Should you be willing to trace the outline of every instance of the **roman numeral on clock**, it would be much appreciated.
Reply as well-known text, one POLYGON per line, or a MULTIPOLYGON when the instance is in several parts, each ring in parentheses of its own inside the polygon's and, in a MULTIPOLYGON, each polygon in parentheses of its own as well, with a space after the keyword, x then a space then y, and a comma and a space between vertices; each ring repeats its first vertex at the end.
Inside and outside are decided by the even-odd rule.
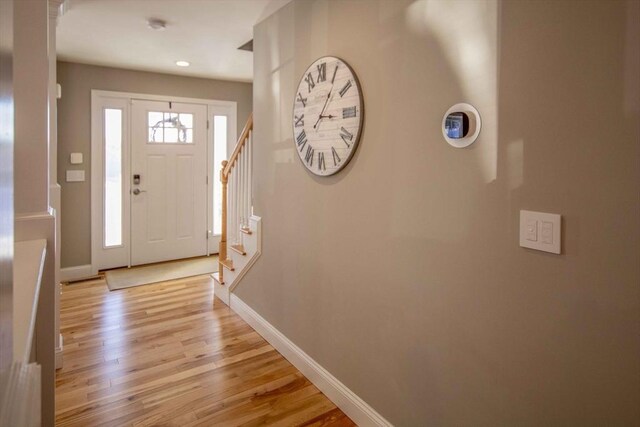
POLYGON ((349 149, 350 147, 350 142, 352 142, 353 136, 353 134, 348 131, 343 127, 341 127, 340 132, 340 136, 343 140, 347 146, 349 149))
POLYGON ((315 87, 315 83, 311 73, 308 73, 307 77, 305 77, 305 80, 308 84, 308 92, 310 93, 313 88, 315 87))
POLYGON ((331 147, 334 164, 334 166, 338 166, 336 165, 341 162, 341 159, 338 154, 334 147, 333 146, 331 147))
POLYGON ((303 107, 306 107, 306 104, 307 98, 303 98, 299 92, 296 99, 303 104, 303 107))
POLYGON ((331 81, 332 85, 334 83, 336 75, 338 69, 338 65, 336 63, 331 81))
POLYGON ((343 87, 339 92, 340 96, 343 97, 347 92, 352 85, 352 81, 350 79, 343 87))
POLYGON ((297 144, 301 152, 307 141, 307 139, 306 134, 304 128, 301 133, 296 137, 297 144))
POLYGON ((313 164, 313 159, 315 152, 315 151, 310 144, 307 148, 307 150, 305 156, 305 160, 308 164, 311 167, 313 164))
POLYGON ((317 64, 317 68, 318 74, 317 83, 318 83, 326 81, 326 63, 322 63, 318 65, 317 64))
POLYGON ((326 170, 325 159, 325 157, 324 152, 318 152, 318 170, 326 170))
POLYGON ((295 122, 294 127, 300 127, 304 126, 304 114, 303 114, 299 117, 296 115, 294 115, 295 122))
POLYGON ((343 108, 343 119, 356 117, 356 108, 354 105, 353 107, 349 107, 343 108))

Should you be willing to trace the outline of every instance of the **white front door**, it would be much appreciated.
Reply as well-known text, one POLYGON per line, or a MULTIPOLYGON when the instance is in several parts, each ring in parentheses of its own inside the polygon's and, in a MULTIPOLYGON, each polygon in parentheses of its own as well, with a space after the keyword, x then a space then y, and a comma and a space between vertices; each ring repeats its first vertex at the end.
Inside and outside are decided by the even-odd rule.
POLYGON ((137 265, 196 256, 207 255, 207 107, 203 105, 154 101, 133 100, 131 115, 131 228, 131 265, 137 265))

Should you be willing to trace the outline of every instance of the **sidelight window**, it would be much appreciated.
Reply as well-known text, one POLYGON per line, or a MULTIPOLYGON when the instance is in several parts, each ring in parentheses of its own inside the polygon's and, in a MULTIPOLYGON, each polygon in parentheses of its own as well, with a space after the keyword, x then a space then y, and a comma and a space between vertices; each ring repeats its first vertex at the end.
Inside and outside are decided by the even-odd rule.
POLYGON ((122 246, 123 231, 122 216, 123 218, 122 200, 123 178, 122 144, 123 138, 123 111, 120 109, 114 109, 106 108, 104 111, 104 145, 105 149, 104 162, 104 247, 122 246))

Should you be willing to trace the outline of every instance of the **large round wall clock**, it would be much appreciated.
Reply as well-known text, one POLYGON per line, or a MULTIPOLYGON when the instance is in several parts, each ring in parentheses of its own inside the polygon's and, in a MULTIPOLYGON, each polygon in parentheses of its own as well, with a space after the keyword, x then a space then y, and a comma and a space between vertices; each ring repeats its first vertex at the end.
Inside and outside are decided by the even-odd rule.
POLYGON ((333 175, 345 167, 356 151, 362 130, 364 107, 362 92, 356 75, 349 65, 339 58, 328 56, 317 60, 308 67, 301 79, 296 92, 293 111, 293 131, 295 148, 304 166, 312 173, 321 176, 333 175))

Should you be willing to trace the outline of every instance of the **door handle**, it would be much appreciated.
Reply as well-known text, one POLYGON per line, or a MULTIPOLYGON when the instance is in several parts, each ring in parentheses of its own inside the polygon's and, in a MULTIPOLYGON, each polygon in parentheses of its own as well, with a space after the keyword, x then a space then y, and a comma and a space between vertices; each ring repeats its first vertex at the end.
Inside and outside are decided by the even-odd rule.
POLYGON ((136 188, 132 190, 132 193, 135 195, 139 195, 141 193, 146 192, 146 190, 141 190, 138 188, 136 188))

